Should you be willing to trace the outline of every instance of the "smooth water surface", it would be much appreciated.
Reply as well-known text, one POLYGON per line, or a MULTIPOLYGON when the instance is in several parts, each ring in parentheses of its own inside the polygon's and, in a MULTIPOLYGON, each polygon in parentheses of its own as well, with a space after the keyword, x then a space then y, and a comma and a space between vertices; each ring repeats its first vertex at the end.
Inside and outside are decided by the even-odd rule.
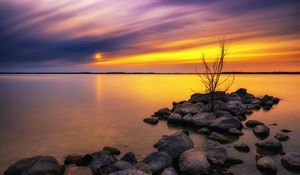
MULTIPOLYGON (((144 156, 155 150, 152 146, 162 135, 172 133, 182 128, 168 126, 163 120, 156 126, 151 126, 144 123, 142 119, 151 115, 157 110, 163 107, 171 107, 173 101, 187 100, 195 92, 201 92, 201 83, 198 75, 0 75, 0 173, 4 171, 8 165, 19 159, 40 154, 54 155, 62 163, 63 157, 71 153, 88 153, 96 151, 107 145, 119 148, 122 152, 131 151, 144 156)), ((300 153, 300 89, 300 75, 236 75, 235 83, 231 90, 235 90, 240 87, 247 88, 249 92, 257 96, 261 96, 265 94, 273 95, 282 99, 279 104, 269 111, 260 110, 247 118, 262 120, 265 124, 277 123, 277 126, 270 126, 272 132, 271 137, 279 130, 285 128, 294 131, 288 134, 291 138, 287 142, 283 142, 285 152, 295 151, 300 153)), ((244 164, 232 167, 230 171, 240 174, 260 174, 255 165, 255 142, 259 141, 250 130, 244 129, 245 134, 236 142, 247 142, 251 148, 251 153, 239 153, 232 148, 232 144, 226 145, 230 154, 244 160, 244 164)), ((279 170, 278 174, 294 174, 283 169, 280 163, 280 156, 275 156, 279 170)), ((196 144, 200 145, 203 141, 203 136, 192 132, 191 136, 196 144)))

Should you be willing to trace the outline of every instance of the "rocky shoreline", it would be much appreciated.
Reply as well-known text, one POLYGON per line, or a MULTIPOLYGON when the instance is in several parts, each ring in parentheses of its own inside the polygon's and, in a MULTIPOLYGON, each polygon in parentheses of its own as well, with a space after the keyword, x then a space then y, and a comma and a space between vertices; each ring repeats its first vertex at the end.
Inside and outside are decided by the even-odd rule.
MULTIPOLYGON (((163 108, 154 113, 152 117, 143 119, 147 124, 156 125, 162 120, 172 125, 182 125, 192 127, 200 134, 205 135, 207 139, 203 145, 195 145, 190 137, 187 130, 179 131, 171 135, 164 135, 153 146, 158 150, 151 153, 139 161, 133 152, 127 152, 119 160, 117 157, 121 152, 116 148, 106 146, 101 150, 96 152, 83 155, 73 154, 66 157, 63 165, 59 165, 58 161, 52 156, 36 156, 20 160, 11 165, 3 174, 7 175, 104 175, 108 174, 115 175, 146 175, 150 174, 173 175, 179 174, 188 175, 206 175, 210 174, 215 175, 233 175, 227 169, 237 164, 243 164, 243 160, 228 155, 226 147, 221 144, 230 143, 243 136, 243 129, 246 127, 252 129, 254 135, 262 140, 255 144, 257 154, 255 158, 258 170, 265 174, 277 174, 277 166, 271 155, 281 155, 281 162, 284 167, 290 171, 300 172, 300 153, 285 153, 282 146, 281 142, 286 141, 290 138, 286 133, 291 132, 287 129, 282 130, 273 137, 269 137, 271 129, 265 124, 256 120, 247 120, 247 116, 260 109, 269 110, 275 105, 279 103, 280 99, 266 95, 260 98, 248 93, 246 89, 242 88, 232 93, 218 92, 214 94, 213 104, 211 104, 210 94, 203 94, 197 93, 192 95, 189 101, 173 102, 173 109, 163 108)), ((236 151, 248 153, 250 149, 248 145, 244 143, 239 143, 234 145, 236 151)))

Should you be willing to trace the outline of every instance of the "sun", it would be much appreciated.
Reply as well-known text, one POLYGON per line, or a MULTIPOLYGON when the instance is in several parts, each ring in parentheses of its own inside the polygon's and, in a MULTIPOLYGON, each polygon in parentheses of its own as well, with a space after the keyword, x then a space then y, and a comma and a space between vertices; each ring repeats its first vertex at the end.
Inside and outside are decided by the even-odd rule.
POLYGON ((103 57, 101 53, 98 52, 94 54, 93 57, 96 61, 101 61, 103 57))

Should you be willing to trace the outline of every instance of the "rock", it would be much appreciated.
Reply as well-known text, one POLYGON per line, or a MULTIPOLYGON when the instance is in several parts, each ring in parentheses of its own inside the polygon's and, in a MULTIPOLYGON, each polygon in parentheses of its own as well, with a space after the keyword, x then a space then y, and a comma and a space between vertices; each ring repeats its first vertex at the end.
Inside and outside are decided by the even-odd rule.
POLYGON ((214 115, 217 117, 230 116, 231 115, 228 111, 222 110, 216 110, 215 112, 214 110, 214 115))
POLYGON ((117 160, 115 156, 114 158, 114 155, 107 151, 100 151, 96 153, 93 160, 87 165, 91 170, 92 168, 93 174, 96 174, 103 171, 107 171, 106 168, 110 165, 114 164, 117 160), (106 170, 103 170, 104 169, 106 170))
POLYGON ((116 162, 112 165, 110 167, 110 172, 115 172, 127 169, 135 169, 135 167, 131 164, 129 162, 123 161, 118 161, 116 162))
POLYGON ((91 154, 87 154, 85 155, 81 158, 81 159, 76 162, 76 165, 79 166, 87 166, 94 158, 91 154))
POLYGON ((267 106, 272 107, 273 104, 277 104, 279 101, 279 99, 277 98, 275 98, 272 96, 265 95, 261 100, 261 105, 263 106, 267 106))
POLYGON ((120 160, 128 162, 132 164, 136 164, 137 162, 137 160, 134 153, 130 152, 127 152, 127 154, 126 152, 120 160))
POLYGON ((152 175, 147 173, 146 173, 140 170, 134 169, 126 169, 124 170, 119 171, 117 172, 111 173, 108 175, 152 175))
POLYGON ((143 119, 144 122, 148 124, 154 125, 158 124, 159 120, 157 118, 151 117, 153 118, 147 118, 143 119))
POLYGON ((198 174, 205 175, 209 174, 210 166, 209 162, 207 160, 206 156, 204 152, 201 148, 193 148, 189 150, 188 150, 183 153, 182 154, 179 159, 179 167, 182 174, 187 175, 194 175, 198 174))
POLYGON ((183 119, 181 115, 177 113, 171 113, 168 118, 168 123, 179 123, 183 121, 183 119))
POLYGON ((288 153, 282 157, 281 161, 284 167, 290 170, 293 170, 300 171, 300 155, 299 153, 291 152, 289 153, 288 153))
POLYGON ((69 155, 66 157, 65 156, 64 164, 66 165, 73 164, 77 164, 77 162, 79 162, 82 158, 82 156, 78 154, 74 154, 76 153, 69 155))
POLYGON ((232 128, 240 128, 241 126, 241 122, 237 118, 231 117, 219 117, 221 118, 217 118, 210 126, 212 128, 216 130, 223 131, 227 131, 232 128))
POLYGON ((240 96, 242 96, 246 94, 247 94, 247 90, 245 88, 241 88, 235 91, 235 93, 236 93, 240 96))
POLYGON ((189 100, 190 103, 196 103, 200 102, 206 104, 209 102, 209 96, 208 94, 204 94, 196 93, 197 94, 193 94, 189 100))
POLYGON ((278 152, 282 151, 282 146, 279 140, 275 138, 271 138, 265 141, 259 142, 261 143, 256 143, 256 147, 262 149, 272 152, 278 152))
POLYGON ((155 115, 169 115, 170 113, 169 109, 167 108, 163 108, 161 109, 156 112, 155 111, 155 115))
POLYGON ((36 156, 28 158, 22 159, 16 162, 7 169, 4 173, 6 175, 60 175, 62 174, 61 169, 57 161, 54 157, 50 156, 36 156))
POLYGON ((212 140, 207 140, 206 145, 204 150, 205 150, 206 157, 208 161, 212 164, 219 165, 223 165, 227 157, 227 149, 224 147, 219 143, 212 140))
POLYGON ((214 132, 213 132, 209 135, 209 139, 211 139, 219 142, 220 143, 228 143, 232 141, 224 135, 214 132))
POLYGON ((244 134, 239 130, 235 128, 230 128, 228 132, 228 133, 232 135, 236 135, 239 136, 244 134))
POLYGON ((196 131, 198 132, 198 133, 206 135, 208 135, 212 132, 208 129, 210 128, 205 127, 203 128, 202 128, 196 131))
POLYGON ((203 111, 202 107, 203 107, 202 103, 198 103, 194 104, 189 102, 186 102, 176 106, 173 111, 174 113, 178 113, 182 115, 183 116, 187 114, 191 114, 193 115, 197 113, 198 112, 199 112, 203 111))
POLYGON ((246 110, 246 106, 239 101, 228 101, 226 104, 226 110, 230 112, 232 115, 236 116, 240 116, 244 115, 246 110))
POLYGON ((241 152, 249 152, 250 150, 249 146, 247 144, 243 143, 237 143, 239 144, 235 144, 234 147, 235 149, 241 152))
POLYGON ((178 159, 181 154, 185 151, 194 147, 193 141, 190 138, 186 133, 182 132, 177 132, 173 134, 165 137, 163 137, 155 144, 157 148, 158 151, 163 152, 164 152, 170 155, 172 159, 178 159))
POLYGON ((293 131, 286 129, 281 129, 281 132, 288 133, 293 131))
POLYGON ((280 141, 285 141, 289 139, 289 136, 285 134, 279 132, 275 134, 277 135, 273 136, 280 141))
POLYGON ((264 125, 256 125, 258 126, 254 127, 253 131, 255 135, 260 136, 268 136, 270 132, 270 131, 269 127, 268 127, 264 125))
POLYGON ((77 167, 78 166, 67 166, 65 171, 64 174, 65 175, 93 175, 92 171, 89 168, 81 166, 77 167))
POLYGON ((164 169, 162 173, 160 174, 163 175, 177 175, 177 173, 173 167, 169 167, 169 168, 164 169))
POLYGON ((103 151, 107 151, 112 154, 116 155, 120 155, 120 153, 121 153, 119 149, 112 147, 108 146, 104 146, 106 147, 103 147, 103 151))
POLYGON ((198 127, 207 127, 211 125, 216 119, 216 116, 214 114, 210 113, 199 113, 191 117, 191 119, 187 122, 189 122, 194 125, 198 127))
POLYGON ((272 158, 267 156, 268 157, 263 157, 257 160, 256 165, 257 163, 257 168, 261 171, 269 174, 273 174, 275 175, 277 171, 277 167, 276 164, 272 158))
POLYGON ((144 173, 152 174, 152 173, 149 167, 146 163, 142 162, 139 162, 135 164, 134 167, 139 170, 146 172, 144 173))
POLYGON ((164 169, 172 166, 172 159, 167 153, 161 152, 153 152, 144 159, 144 161, 148 166, 150 169, 152 173, 157 173, 161 172, 164 169))
POLYGON ((263 125, 265 124, 257 120, 249 120, 244 124, 248 127, 253 128, 257 126, 258 125, 263 125))
POLYGON ((234 165, 236 165, 244 163, 243 160, 231 157, 227 157, 224 163, 224 166, 228 168, 234 165))
POLYGON ((279 124, 275 123, 272 123, 269 125, 273 126, 277 126, 279 124))
POLYGON ((246 115, 250 115, 254 112, 252 111, 247 109, 245 112, 246 115))

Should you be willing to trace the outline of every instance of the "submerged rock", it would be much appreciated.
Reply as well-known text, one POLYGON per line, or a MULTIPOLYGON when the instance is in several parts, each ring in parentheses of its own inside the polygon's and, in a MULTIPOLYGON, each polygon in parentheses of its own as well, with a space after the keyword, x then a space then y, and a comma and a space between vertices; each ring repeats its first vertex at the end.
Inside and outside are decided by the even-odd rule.
POLYGON ((245 162, 242 160, 237 158, 231 157, 227 157, 224 163, 224 166, 228 168, 234 165, 242 164, 245 162))
POLYGON ((124 154, 120 160, 128 162, 132 164, 138 163, 137 162, 137 160, 134 153, 130 152, 128 152, 124 154))
POLYGON ((144 122, 148 124, 154 125, 158 124, 159 120, 157 118, 151 117, 153 118, 147 118, 143 119, 144 122))
POLYGON ((257 143, 255 144, 257 148, 263 149, 271 152, 276 152, 274 153, 282 151, 282 146, 279 140, 275 138, 271 138, 265 141, 261 141, 263 142, 257 143))
POLYGON ((219 142, 220 143, 228 143, 232 141, 227 137, 224 135, 214 132, 213 132, 209 135, 209 139, 211 139, 219 142))
POLYGON ((113 147, 107 146, 103 147, 104 152, 105 151, 109 151, 108 152, 115 155, 119 155, 121 153, 119 149, 113 147))
POLYGON ((149 167, 146 163, 142 162, 139 162, 134 165, 135 168, 145 172, 149 174, 153 174, 152 173, 149 167))
POLYGON ((212 140, 207 140, 206 145, 204 150, 205 150, 206 157, 209 162, 216 165, 223 165, 227 157, 227 149, 224 147, 219 143, 212 140))
POLYGON ((258 125, 254 127, 253 131, 255 135, 259 136, 264 137, 268 136, 270 132, 270 128, 264 125, 258 125))
POLYGON ((261 171, 268 174, 273 174, 275 175, 277 171, 277 167, 276 164, 272 158, 267 156, 268 157, 263 157, 257 160, 256 165, 257 163, 257 168, 261 171))
POLYGON ((274 137, 280 141, 285 141, 289 139, 289 136, 285 134, 279 132, 277 133, 276 133, 274 137))
POLYGON ((193 148, 189 150, 188 150, 183 153, 182 154, 179 159, 179 167, 182 174, 187 175, 194 175, 198 174, 205 175, 209 174, 210 166, 210 165, 203 150, 200 148, 193 148))
POLYGON ((293 170, 300 171, 300 155, 299 153, 291 152, 289 153, 288 153, 282 157, 281 161, 284 167, 288 169, 293 170))
POLYGON ((161 172, 164 169, 172 166, 172 159, 167 153, 161 152, 153 152, 144 159, 144 161, 148 166, 150 169, 152 173, 157 173, 161 172))
POLYGON ((64 174, 65 175, 93 175, 93 174, 90 168, 85 167, 81 166, 77 167, 79 166, 67 166, 65 171, 64 174))
POLYGON ((287 129, 281 129, 281 132, 287 133, 292 132, 291 130, 287 129))
POLYGON ((160 174, 163 175, 177 175, 177 173, 173 167, 169 167, 169 168, 164 169, 162 173, 160 174))
POLYGON ((61 169, 58 163, 58 162, 54 157, 50 156, 35 156, 28 158, 22 159, 16 162, 7 169, 4 173, 6 175, 60 175, 62 174, 61 169))
POLYGON ((190 138, 185 132, 177 132, 173 134, 165 137, 163 137, 154 145, 156 146, 158 151, 163 152, 164 152, 170 155, 172 159, 178 159, 181 154, 185 151, 194 147, 193 141, 190 138))
POLYGON ((234 147, 235 149, 241 152, 249 152, 250 150, 249 146, 247 144, 243 143, 237 143, 239 144, 235 144, 234 147))
POLYGON ((208 129, 210 128, 205 127, 203 128, 202 128, 196 131, 198 132, 198 133, 206 135, 208 135, 212 132, 208 129))
POLYGON ((111 173, 108 175, 152 175, 150 174, 149 174, 140 170, 134 169, 126 169, 124 170, 119 171, 117 172, 111 173))
POLYGON ((241 121, 239 119, 232 117, 219 117, 221 118, 217 118, 210 126, 212 128, 216 130, 223 131, 227 131, 232 128, 241 128, 241 121))
POLYGON ((257 126, 258 125, 263 125, 265 124, 257 120, 249 120, 244 124, 248 127, 253 128, 257 126))

